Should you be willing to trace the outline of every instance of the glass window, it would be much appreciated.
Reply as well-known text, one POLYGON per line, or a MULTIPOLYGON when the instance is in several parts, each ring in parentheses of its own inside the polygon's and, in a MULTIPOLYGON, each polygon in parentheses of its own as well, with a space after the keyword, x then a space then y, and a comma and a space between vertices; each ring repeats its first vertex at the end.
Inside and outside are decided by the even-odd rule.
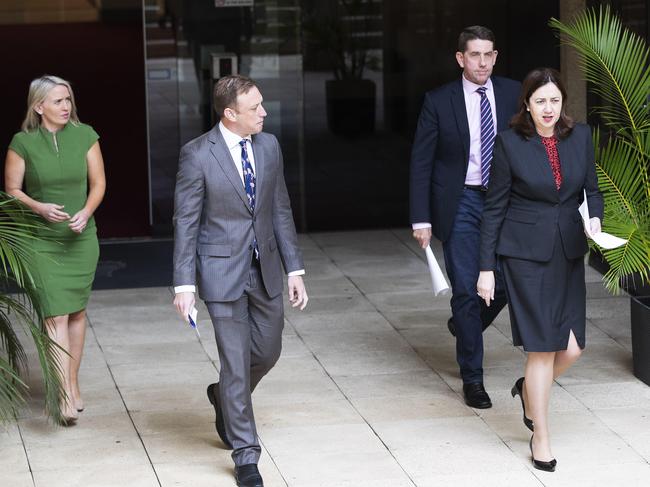
POLYGON ((101 237, 125 237, 149 235, 150 231, 147 153, 146 105, 143 61, 142 2, 138 0, 1 0, 0 5, 0 56, 11 75, 2 78, 5 114, 0 120, 0 135, 3 147, 7 147, 13 134, 19 130, 25 112, 28 89, 31 80, 45 74, 57 75, 72 82, 81 121, 92 125, 98 133, 106 165, 107 194, 96 214, 101 237))

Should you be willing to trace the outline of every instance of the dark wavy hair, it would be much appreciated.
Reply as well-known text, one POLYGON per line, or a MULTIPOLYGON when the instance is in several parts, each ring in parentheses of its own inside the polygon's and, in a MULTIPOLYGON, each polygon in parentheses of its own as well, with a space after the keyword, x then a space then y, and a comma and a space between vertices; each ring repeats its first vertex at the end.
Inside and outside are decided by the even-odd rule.
POLYGON ((534 92, 539 88, 549 83, 556 85, 562 95, 562 106, 559 118, 555 126, 555 133, 558 138, 566 138, 571 132, 575 123, 565 112, 567 97, 566 90, 560 78, 560 74, 556 69, 545 68, 537 68, 528 73, 523 82, 518 104, 518 112, 514 115, 510 121, 510 127, 527 139, 533 137, 536 133, 535 125, 529 112, 527 103, 534 92))

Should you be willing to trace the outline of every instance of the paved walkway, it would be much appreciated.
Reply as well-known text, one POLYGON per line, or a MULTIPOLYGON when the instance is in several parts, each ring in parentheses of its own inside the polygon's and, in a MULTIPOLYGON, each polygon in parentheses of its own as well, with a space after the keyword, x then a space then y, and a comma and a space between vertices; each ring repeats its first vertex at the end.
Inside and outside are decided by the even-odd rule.
MULTIPOLYGON (((448 298, 432 298, 423 254, 413 243, 408 230, 399 230, 301 235, 308 273, 309 308, 304 313, 287 310, 283 356, 253 395, 263 453, 260 465, 267 486, 313 487, 548 486, 614 486, 647 485, 650 481, 650 388, 634 378, 632 372, 628 298, 608 296, 595 272, 588 269, 587 349, 577 365, 553 386, 551 406, 553 449, 559 463, 555 474, 532 469, 528 448, 529 433, 522 424, 519 400, 510 398, 509 389, 523 371, 524 353, 512 347, 507 312, 486 332, 485 381, 495 407, 479 412, 464 405, 454 355, 454 341, 445 327, 449 312, 448 298)), ((74 428, 51 427, 43 418, 39 377, 31 377, 34 397, 20 419, 0 435, 0 485, 4 487, 233 486, 230 453, 222 449, 213 427, 213 412, 205 396, 205 385, 216 380, 219 364, 211 325, 203 305, 199 311, 200 341, 175 315, 167 287, 94 292, 88 309, 90 324, 81 376, 86 409, 74 428)))

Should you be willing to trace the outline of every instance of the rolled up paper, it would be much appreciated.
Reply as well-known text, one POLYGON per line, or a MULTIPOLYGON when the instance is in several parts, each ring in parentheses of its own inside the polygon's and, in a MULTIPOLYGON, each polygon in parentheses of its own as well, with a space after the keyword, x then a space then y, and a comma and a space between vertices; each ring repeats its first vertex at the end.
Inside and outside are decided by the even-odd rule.
POLYGON ((425 252, 432 281, 434 295, 436 296, 448 294, 450 290, 449 286, 441 269, 429 245, 427 246, 425 252))

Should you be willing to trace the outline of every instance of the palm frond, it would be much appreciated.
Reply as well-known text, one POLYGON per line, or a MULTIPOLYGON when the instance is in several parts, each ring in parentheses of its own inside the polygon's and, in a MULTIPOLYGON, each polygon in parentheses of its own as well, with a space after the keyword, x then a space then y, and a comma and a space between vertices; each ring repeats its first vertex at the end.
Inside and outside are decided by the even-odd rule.
POLYGON ((14 419, 18 408, 24 404, 24 395, 26 388, 26 384, 22 381, 12 365, 4 357, 0 356, 0 424, 14 419))
POLYGON ((648 47, 642 38, 622 26, 622 22, 612 12, 609 6, 600 6, 599 10, 589 9, 580 14, 570 24, 565 24, 554 18, 548 24, 560 33, 563 42, 575 48, 580 56, 580 65, 586 78, 591 84, 590 90, 602 97, 605 105, 597 107, 597 111, 608 124, 622 128, 628 136, 634 138, 634 133, 648 128, 648 116, 647 97, 650 90, 650 73, 647 68, 649 55, 648 47))
POLYGON ((589 84, 589 89, 601 97, 604 104, 594 108, 605 126, 609 136, 607 143, 601 148, 600 131, 595 131, 594 141, 598 179, 605 205, 603 230, 627 239, 627 244, 617 249, 601 250, 610 267, 604 278, 606 286, 614 292, 626 280, 639 276, 642 283, 650 281, 650 112, 648 106, 648 95, 650 91, 650 72, 648 65, 650 50, 643 39, 622 26, 622 22, 612 12, 608 5, 597 9, 590 9, 580 13, 569 25, 552 18, 549 23, 558 33, 562 42, 575 48, 579 55, 581 67, 589 84))
POLYGON ((637 147, 620 138, 613 137, 609 139, 606 146, 601 148, 599 140, 599 130, 594 130, 594 138, 596 166, 599 183, 599 188, 603 194, 606 209, 613 209, 622 208, 629 219, 634 222, 638 221, 639 211, 643 212, 647 197, 645 181, 639 168, 638 160, 643 156, 638 153, 637 147))
MULTIPOLYGON (((21 343, 12 325, 9 315, 12 309, 15 309, 14 299, 5 295, 0 295, 0 348, 5 354, 8 365, 17 373, 25 369, 27 364, 27 359, 21 343)), ((16 310, 19 315, 21 310, 16 310)))
POLYGON ((52 420, 61 421, 61 415, 59 405, 65 396, 61 382, 61 370, 57 358, 59 353, 67 353, 50 339, 43 325, 43 315, 35 288, 36 284, 31 270, 35 264, 32 244, 41 239, 47 232, 47 227, 40 218, 18 201, 5 193, 0 192, 0 283, 5 284, 5 290, 11 282, 23 293, 11 296, 5 292, 0 294, 0 364, 0 422, 13 418, 17 408, 24 404, 27 387, 19 376, 26 371, 27 359, 15 327, 21 327, 32 340, 35 345, 44 382, 46 410, 52 420))

